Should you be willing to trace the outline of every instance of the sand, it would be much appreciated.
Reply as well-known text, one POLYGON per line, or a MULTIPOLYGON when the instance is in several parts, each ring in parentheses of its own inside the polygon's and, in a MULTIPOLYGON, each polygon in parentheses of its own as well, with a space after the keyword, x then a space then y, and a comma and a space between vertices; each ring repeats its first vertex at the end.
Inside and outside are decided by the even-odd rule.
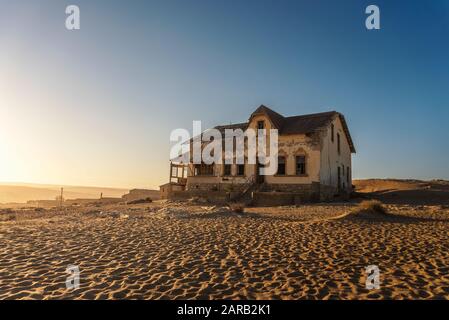
POLYGON ((298 207, 248 208, 241 214, 231 212, 227 208, 201 204, 168 202, 162 201, 144 205, 122 205, 74 207, 41 211, 15 209, 13 213, 0 213, 0 295, 0 299, 405 299, 449 299, 449 210, 444 206, 388 205, 389 217, 373 213, 347 214, 355 210, 356 204, 308 205, 298 207), (380 270, 380 289, 367 290, 365 286, 366 276, 365 267, 369 265, 378 265, 380 270), (65 289, 66 269, 67 265, 78 265, 80 270, 80 288, 75 290, 65 289))

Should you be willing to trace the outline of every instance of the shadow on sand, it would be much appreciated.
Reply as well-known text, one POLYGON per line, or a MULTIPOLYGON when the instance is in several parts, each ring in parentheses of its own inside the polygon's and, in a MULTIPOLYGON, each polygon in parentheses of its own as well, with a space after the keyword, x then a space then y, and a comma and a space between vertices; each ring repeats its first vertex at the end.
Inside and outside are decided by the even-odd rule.
POLYGON ((439 218, 432 218, 416 217, 386 213, 382 213, 371 211, 359 211, 357 212, 353 212, 339 220, 341 220, 358 222, 385 223, 413 224, 427 222, 449 222, 449 218, 445 219, 439 218))

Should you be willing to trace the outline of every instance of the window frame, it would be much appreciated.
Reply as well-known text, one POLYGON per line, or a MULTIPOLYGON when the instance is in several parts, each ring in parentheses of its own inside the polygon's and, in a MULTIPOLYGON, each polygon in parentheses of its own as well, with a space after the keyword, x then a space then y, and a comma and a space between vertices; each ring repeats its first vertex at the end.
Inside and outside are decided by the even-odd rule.
POLYGON ((334 140, 335 127, 333 123, 331 125, 331 142, 334 143, 334 142, 335 138, 334 140))
POLYGON ((348 165, 346 169, 346 175, 348 187, 350 184, 350 169, 348 165))
POLYGON ((286 176, 287 174, 287 157, 284 155, 279 155, 278 158, 278 164, 276 174, 278 176, 286 176), (281 165, 280 158, 284 159, 283 160, 283 173, 279 173, 280 163, 281 165))
POLYGON ((223 164, 223 176, 227 177, 232 176, 232 164, 223 164), (227 173, 227 170, 225 169, 229 168, 229 173, 227 173))
POLYGON ((339 156, 341 153, 341 140, 340 135, 341 134, 337 133, 337 149, 339 156))
POLYGON ((295 155, 295 174, 298 176, 303 176, 307 175, 307 170, 306 159, 307 159, 306 155, 304 155, 298 154, 300 155, 295 155), (298 163, 299 165, 298 159, 301 158, 303 159, 302 165, 303 163, 303 172, 299 172, 298 169, 298 163))
POLYGON ((206 164, 203 163, 199 164, 195 164, 194 171, 194 176, 215 176, 214 169, 214 164, 206 164), (210 170, 207 170, 207 168, 210 168, 210 170), (210 173, 208 172, 211 171, 210 173))
POLYGON ((236 176, 243 177, 245 176, 245 164, 236 164, 236 176), (240 174, 240 170, 238 169, 243 168, 243 170, 242 174, 240 174))

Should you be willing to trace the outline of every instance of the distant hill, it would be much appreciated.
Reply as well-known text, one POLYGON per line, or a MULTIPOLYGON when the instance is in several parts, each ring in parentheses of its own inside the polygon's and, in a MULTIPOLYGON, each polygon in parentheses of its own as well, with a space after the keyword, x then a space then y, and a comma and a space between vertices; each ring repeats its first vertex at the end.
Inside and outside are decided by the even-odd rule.
POLYGON ((426 181, 410 179, 366 179, 362 180, 353 180, 355 191, 365 196, 378 199, 386 203, 407 204, 438 205, 449 205, 449 181, 443 180, 434 180, 426 181))
POLYGON ((66 186, 46 185, 19 183, 0 183, 0 203, 25 203, 30 200, 54 200, 60 193, 60 188, 64 187, 64 199, 71 199, 83 198, 88 199, 96 199, 100 198, 100 194, 103 193, 103 197, 115 197, 119 198, 128 192, 128 189, 94 187, 72 186, 66 186))

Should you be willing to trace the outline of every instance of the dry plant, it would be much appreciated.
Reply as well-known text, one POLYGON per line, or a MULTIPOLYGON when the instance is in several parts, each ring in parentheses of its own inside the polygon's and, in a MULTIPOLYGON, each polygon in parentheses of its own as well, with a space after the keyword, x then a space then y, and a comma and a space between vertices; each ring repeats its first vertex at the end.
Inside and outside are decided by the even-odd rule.
POLYGON ((377 213, 386 214, 387 212, 386 208, 384 207, 383 203, 377 200, 364 200, 366 201, 362 201, 358 206, 359 211, 369 211, 377 213))

